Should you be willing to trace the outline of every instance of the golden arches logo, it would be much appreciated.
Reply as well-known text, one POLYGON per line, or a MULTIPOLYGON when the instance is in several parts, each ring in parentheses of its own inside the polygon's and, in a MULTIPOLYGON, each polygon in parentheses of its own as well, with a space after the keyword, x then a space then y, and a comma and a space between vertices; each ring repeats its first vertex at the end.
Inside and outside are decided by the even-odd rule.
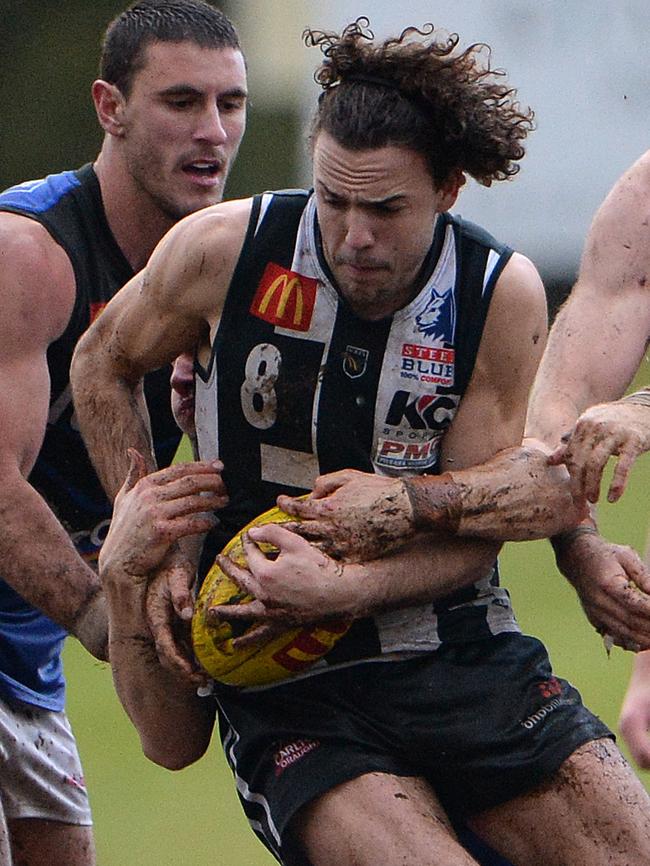
POLYGON ((302 285, 300 279, 294 276, 290 278, 286 273, 278 276, 274 279, 266 290, 259 304, 258 310, 262 315, 266 313, 272 299, 279 293, 279 299, 276 306, 275 315, 280 321, 284 318, 287 306, 292 295, 295 291, 296 299, 293 317, 293 325, 301 325, 304 311, 304 301, 302 285))

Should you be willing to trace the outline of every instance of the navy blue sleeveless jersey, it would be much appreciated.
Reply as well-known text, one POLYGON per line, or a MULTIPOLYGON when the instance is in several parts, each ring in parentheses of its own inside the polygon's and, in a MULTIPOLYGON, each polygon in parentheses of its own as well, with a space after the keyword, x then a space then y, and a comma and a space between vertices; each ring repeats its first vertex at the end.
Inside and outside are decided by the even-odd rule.
MULTIPOLYGON (((204 554, 204 569, 216 553, 246 522, 274 504, 278 493, 300 494, 310 490, 317 475, 348 467, 391 475, 437 473, 440 442, 455 414, 472 375, 494 285, 513 252, 478 227, 448 214, 439 215, 414 298, 403 308, 379 322, 359 319, 339 294, 322 252, 314 197, 300 190, 256 196, 244 245, 228 292, 208 369, 198 368, 196 417, 199 452, 203 459, 222 458, 230 500, 204 554)), ((322 664, 344 664, 378 655, 395 657, 438 648, 440 643, 518 630, 507 592, 499 586, 496 566, 476 584, 442 601, 357 621, 322 664)))
MULTIPOLYGON (((99 183, 91 164, 82 168, 23 183, 0 193, 0 211, 17 213, 41 223, 71 259, 76 281, 76 300, 64 334, 48 348, 48 364, 51 381, 50 411, 43 445, 29 480, 45 499, 70 534, 79 553, 94 566, 109 523, 111 507, 90 462, 77 427, 70 394, 69 370, 72 354, 80 336, 118 290, 134 275, 110 231, 103 207, 99 183)), ((66 632, 27 602, 0 578, 0 693, 49 709, 62 710, 64 703, 64 684, 60 655, 66 632)), ((145 386, 159 465, 169 465, 181 437, 170 410, 169 368, 148 375, 145 386)))

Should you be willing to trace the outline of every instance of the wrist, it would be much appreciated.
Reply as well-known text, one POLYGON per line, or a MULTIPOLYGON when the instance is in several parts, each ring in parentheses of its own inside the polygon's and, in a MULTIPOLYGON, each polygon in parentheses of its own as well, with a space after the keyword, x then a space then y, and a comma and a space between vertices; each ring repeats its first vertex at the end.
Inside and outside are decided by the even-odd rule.
POLYGON ((379 584, 376 571, 364 563, 341 563, 337 584, 341 590, 336 616, 345 619, 360 619, 379 612, 385 605, 385 598, 387 591, 386 573, 382 571, 384 580, 379 584))
POLYGON ((71 631, 84 647, 96 658, 103 661, 108 661, 108 619, 106 598, 100 587, 96 587, 86 600, 79 610, 76 617, 71 631))
POLYGON ((439 528, 454 534, 458 529, 463 510, 462 494, 463 490, 462 486, 455 481, 452 473, 447 472, 438 476, 416 476, 403 479, 404 486, 413 512, 413 524, 416 529, 424 529, 439 528))
POLYGON ((579 540, 589 536, 599 535, 595 522, 590 516, 573 528, 558 534, 549 539, 556 555, 559 556, 579 540))

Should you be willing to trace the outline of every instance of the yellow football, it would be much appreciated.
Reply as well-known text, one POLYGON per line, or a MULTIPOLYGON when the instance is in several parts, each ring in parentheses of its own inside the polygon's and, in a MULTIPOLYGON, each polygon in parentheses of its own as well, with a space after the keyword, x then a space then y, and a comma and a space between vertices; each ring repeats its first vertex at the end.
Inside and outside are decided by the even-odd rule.
MULTIPOLYGON (((304 672, 325 655, 350 628, 351 621, 334 621, 290 629, 264 643, 237 649, 233 648, 233 640, 255 626, 247 624, 240 626, 224 622, 216 624, 208 622, 206 615, 209 608, 215 605, 245 603, 252 600, 215 563, 206 576, 197 599, 192 624, 192 641, 196 658, 205 671, 216 681, 241 687, 264 685, 292 678, 304 672)), ((231 540, 222 551, 240 565, 246 565, 242 539, 244 532, 251 527, 268 523, 282 523, 296 519, 275 507, 254 519, 231 540)), ((261 549, 268 553, 276 550, 271 544, 261 544, 261 549)))

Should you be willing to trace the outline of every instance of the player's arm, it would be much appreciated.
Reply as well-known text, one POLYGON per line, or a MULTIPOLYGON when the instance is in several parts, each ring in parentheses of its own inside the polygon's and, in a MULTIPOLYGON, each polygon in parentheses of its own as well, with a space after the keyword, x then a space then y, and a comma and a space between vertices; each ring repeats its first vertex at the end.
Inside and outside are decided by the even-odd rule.
MULTIPOLYGON (((280 506, 303 521, 295 531, 317 543, 328 553, 355 559, 367 559, 400 545, 418 530, 452 533, 501 541, 545 537, 573 525, 581 519, 585 510, 571 498, 565 467, 548 467, 546 456, 548 449, 539 442, 522 447, 506 436, 483 451, 484 460, 473 466, 458 456, 446 461, 441 476, 423 476, 402 480, 344 470, 318 479, 313 496, 305 500, 279 499, 280 506), (535 516, 531 520, 531 502, 535 516)), ((490 314, 491 320, 505 322, 503 332, 495 336, 486 362, 490 337, 490 319, 487 324, 482 357, 478 359, 476 377, 487 363, 495 364, 495 374, 510 382, 506 342, 520 337, 514 333, 519 292, 523 306, 531 292, 537 299, 529 311, 540 327, 528 336, 530 345, 524 348, 532 364, 538 360, 544 343, 545 313, 539 309, 543 296, 539 295, 541 284, 533 266, 521 257, 514 257, 501 275, 490 314), (514 296, 511 309, 499 309, 500 298, 514 296)), ((481 392, 488 402, 492 397, 500 399, 496 382, 483 377, 481 392)), ((478 410, 488 419, 492 407, 487 405, 478 410)), ((456 418, 466 413, 467 395, 456 418)), ((486 424, 481 422, 480 431, 486 430, 486 424)), ((482 440, 489 445, 488 434, 482 440)))
MULTIPOLYGON (((619 400, 631 381, 644 355, 650 333, 650 155, 649 151, 621 177, 596 213, 587 237, 577 283, 557 317, 532 392, 527 423, 527 435, 540 439, 553 449, 559 446, 563 434, 571 435, 557 459, 563 459, 571 473, 574 493, 596 499, 602 471, 609 455, 624 453, 628 443, 637 454, 646 445, 640 439, 636 444, 621 437, 620 428, 626 421, 626 404, 615 404, 605 411, 592 411, 575 427, 577 419, 588 407, 619 400)), ((614 495, 621 495, 623 478, 616 477, 614 495)), ((646 413, 638 407, 636 414, 646 417, 646 413)))
POLYGON ((144 458, 131 450, 129 474, 116 499, 110 529, 100 554, 99 565, 107 596, 110 614, 110 652, 114 683, 121 702, 139 733, 145 754, 155 762, 172 769, 178 769, 200 758, 209 742, 214 718, 213 703, 196 697, 196 684, 161 667, 154 640, 145 621, 144 611, 150 586, 150 577, 164 560, 171 545, 182 538, 205 532, 214 522, 209 510, 223 506, 218 465, 201 462, 174 465, 147 475, 144 458))
POLYGON ((279 499, 280 506, 303 521, 294 531, 319 544, 325 552, 356 559, 370 558, 399 545, 420 530, 504 541, 545 537, 576 524, 585 514, 584 508, 572 500, 565 467, 548 467, 546 447, 540 442, 521 447, 523 412, 533 374, 544 345, 546 330, 545 297, 539 276, 530 262, 518 255, 512 257, 498 281, 473 379, 445 440, 446 456, 440 476, 421 476, 405 479, 389 479, 346 470, 318 479, 313 497, 305 500, 279 499))
MULTIPOLYGON (((246 549, 248 568, 242 568, 223 556, 219 560, 222 569, 257 600, 254 608, 247 605, 217 609, 222 619, 242 618, 254 611, 260 620, 309 621, 327 616, 358 616, 441 597, 486 575, 498 554, 499 542, 441 536, 434 540, 425 536, 416 537, 403 551, 374 561, 358 563, 337 562, 281 526, 268 525, 250 530, 246 549), (267 559, 252 542, 271 541, 281 549, 276 560, 267 559)), ((546 327, 546 304, 543 286, 533 265, 518 255, 506 267, 497 284, 471 382, 443 442, 441 460, 443 469, 452 466, 460 470, 491 458, 496 453, 521 441, 528 393, 543 346, 546 327)))
POLYGON ((149 469, 155 468, 148 413, 143 394, 143 378, 146 373, 171 362, 181 354, 207 345, 217 326, 222 306, 242 242, 251 204, 242 201, 219 205, 188 217, 171 229, 155 250, 147 266, 119 291, 79 342, 72 362, 71 379, 77 415, 84 440, 102 483, 112 499, 120 487, 128 469, 127 448, 134 448, 144 455, 149 469))
POLYGON ((39 224, 20 216, 3 213, 0 217, 0 303, 3 319, 3 336, 0 342, 0 414, 2 429, 0 440, 0 469, 2 480, 2 532, 0 536, 0 576, 24 598, 79 638, 89 651, 101 659, 106 657, 106 614, 98 576, 81 559, 67 534, 47 504, 27 480, 38 454, 45 431, 49 406, 50 384, 46 353, 48 347, 66 328, 75 300, 75 277, 68 257, 39 224))

